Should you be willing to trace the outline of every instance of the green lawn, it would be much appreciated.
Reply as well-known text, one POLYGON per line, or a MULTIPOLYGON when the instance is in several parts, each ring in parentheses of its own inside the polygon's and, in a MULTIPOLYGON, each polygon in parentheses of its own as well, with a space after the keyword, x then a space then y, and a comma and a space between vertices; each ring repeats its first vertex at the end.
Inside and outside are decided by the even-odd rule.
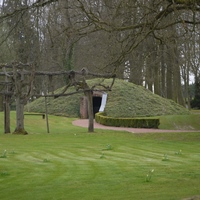
POLYGON ((200 111, 192 111, 190 115, 176 115, 160 116, 159 118, 160 120, 160 124, 159 128, 162 129, 182 130, 200 130, 200 111))
MULTIPOLYGON (((95 133, 88 133, 86 128, 75 127, 71 125, 71 119, 61 117, 49 116, 50 128, 50 134, 46 133, 46 126, 45 121, 39 116, 25 116, 26 130, 30 133, 26 136, 7 134, 3 134, 3 114, 0 112, 0 121, 1 119, 0 131, 0 199, 5 200, 78 200, 147 200, 177 200, 195 195, 200 195, 200 189, 199 185, 200 177, 200 132, 192 133, 166 133, 134 134, 125 132, 102 130, 95 130, 95 133), (151 178, 147 178, 147 174, 154 169, 151 178)), ((14 113, 12 113, 12 129, 14 129, 14 113)))

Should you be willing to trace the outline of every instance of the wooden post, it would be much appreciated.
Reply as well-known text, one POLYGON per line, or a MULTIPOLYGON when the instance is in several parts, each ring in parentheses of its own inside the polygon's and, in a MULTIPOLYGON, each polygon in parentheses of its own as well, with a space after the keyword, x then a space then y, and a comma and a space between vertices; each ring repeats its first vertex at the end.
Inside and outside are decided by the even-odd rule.
POLYGON ((47 133, 50 133, 49 128, 48 115, 47 102, 47 97, 45 95, 45 107, 46 121, 47 129, 47 133))
POLYGON ((10 133, 10 107, 9 102, 10 104, 10 98, 9 96, 5 94, 4 101, 4 133, 7 134, 5 133, 10 133))

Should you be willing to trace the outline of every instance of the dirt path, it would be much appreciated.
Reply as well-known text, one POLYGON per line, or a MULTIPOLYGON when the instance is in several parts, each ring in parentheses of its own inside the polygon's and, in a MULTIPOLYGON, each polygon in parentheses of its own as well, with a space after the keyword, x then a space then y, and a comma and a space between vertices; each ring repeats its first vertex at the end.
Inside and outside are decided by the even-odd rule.
MULTIPOLYGON (((94 121, 94 128, 101 129, 105 129, 121 131, 127 131, 133 133, 150 133, 150 132, 154 133, 158 132, 159 133, 164 132, 168 133, 166 132, 194 132, 194 130, 172 130, 156 129, 139 128, 134 128, 118 127, 106 126, 99 124, 94 121)), ((72 122, 72 124, 76 126, 84 127, 88 127, 88 119, 79 119, 72 122)))

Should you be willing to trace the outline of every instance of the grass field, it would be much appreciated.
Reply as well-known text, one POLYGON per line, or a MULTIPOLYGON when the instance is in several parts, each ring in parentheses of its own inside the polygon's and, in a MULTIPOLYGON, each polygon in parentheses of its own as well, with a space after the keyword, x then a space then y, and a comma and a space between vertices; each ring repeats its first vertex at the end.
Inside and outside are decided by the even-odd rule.
POLYGON ((200 111, 192 111, 190 115, 173 115, 163 116, 159 116, 160 121, 160 125, 159 128, 162 129, 179 130, 200 130, 200 111))
MULTIPOLYGON (((50 134, 46 133, 46 126, 45 121, 39 116, 25 116, 26 130, 30 133, 26 136, 7 134, 3 134, 3 114, 0 112, 0 199, 7 200, 89 200, 176 200, 200 194, 200 132, 188 133, 165 133, 133 134, 126 132, 103 130, 95 130, 95 133, 87 133, 87 128, 74 127, 71 123, 72 119, 61 117, 49 116, 50 134)), ((11 122, 13 131, 14 127, 14 113, 11 113, 12 118, 11 122)))

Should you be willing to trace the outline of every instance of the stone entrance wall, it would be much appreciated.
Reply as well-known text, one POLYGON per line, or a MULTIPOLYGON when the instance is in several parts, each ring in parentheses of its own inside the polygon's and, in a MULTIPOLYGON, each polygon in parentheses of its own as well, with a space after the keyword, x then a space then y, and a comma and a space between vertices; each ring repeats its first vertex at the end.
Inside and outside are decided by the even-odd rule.
POLYGON ((86 96, 84 96, 80 98, 80 118, 83 119, 87 119, 88 117, 88 107, 87 100, 86 96))
MULTIPOLYGON (((80 118, 83 119, 87 119, 88 117, 88 105, 87 98, 88 97, 84 96, 80 98, 80 118)), ((103 93, 101 92, 96 92, 96 90, 93 94, 93 97, 102 97, 103 93)))

